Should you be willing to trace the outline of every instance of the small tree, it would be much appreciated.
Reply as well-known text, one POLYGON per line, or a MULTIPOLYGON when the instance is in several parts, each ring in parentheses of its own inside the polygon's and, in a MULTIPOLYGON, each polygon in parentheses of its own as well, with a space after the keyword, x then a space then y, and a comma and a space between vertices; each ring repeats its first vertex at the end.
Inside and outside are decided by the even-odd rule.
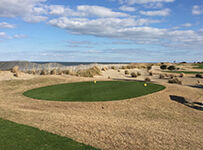
POLYGON ((175 66, 172 65, 168 67, 168 70, 175 70, 176 69, 175 66))
POLYGON ((167 65, 162 65, 159 67, 163 70, 167 69, 167 65))

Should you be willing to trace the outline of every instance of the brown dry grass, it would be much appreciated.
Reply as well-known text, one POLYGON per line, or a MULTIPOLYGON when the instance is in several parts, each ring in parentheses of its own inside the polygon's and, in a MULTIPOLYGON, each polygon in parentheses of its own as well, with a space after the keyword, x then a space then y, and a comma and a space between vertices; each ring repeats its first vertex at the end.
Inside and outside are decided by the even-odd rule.
POLYGON ((163 91, 140 97, 121 101, 85 103, 75 102, 59 102, 35 100, 25 97, 21 94, 26 90, 43 86, 62 83, 73 82, 86 81, 91 79, 75 77, 65 78, 61 76, 39 76, 35 78, 27 80, 20 80, 0 81, 0 117, 14 121, 18 123, 29 125, 54 133, 72 138, 76 140, 102 149, 111 150, 117 149, 122 150, 129 150, 140 149, 144 150, 155 149, 164 149, 169 150, 174 149, 178 149, 182 150, 187 149, 202 149, 203 145, 203 118, 203 111, 197 110, 171 100, 170 95, 182 96, 193 101, 200 101, 203 97, 202 89, 188 87, 180 85, 174 85, 164 84, 167 88, 163 91))
POLYGON ((19 70, 19 66, 14 66, 11 70, 12 73, 17 73, 19 70))
POLYGON ((101 70, 96 66, 92 66, 94 67, 84 70, 78 70, 76 74, 77 76, 84 77, 93 77, 97 75, 101 75, 101 70))

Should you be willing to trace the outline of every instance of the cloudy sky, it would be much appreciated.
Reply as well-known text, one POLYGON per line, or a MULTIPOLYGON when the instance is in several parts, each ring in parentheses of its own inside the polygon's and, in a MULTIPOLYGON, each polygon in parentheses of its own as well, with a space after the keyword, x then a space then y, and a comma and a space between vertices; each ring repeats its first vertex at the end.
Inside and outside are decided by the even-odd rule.
POLYGON ((0 61, 13 60, 44 61, 80 61, 103 62, 147 62, 170 61, 203 61, 203 0, 0 0, 0 61))

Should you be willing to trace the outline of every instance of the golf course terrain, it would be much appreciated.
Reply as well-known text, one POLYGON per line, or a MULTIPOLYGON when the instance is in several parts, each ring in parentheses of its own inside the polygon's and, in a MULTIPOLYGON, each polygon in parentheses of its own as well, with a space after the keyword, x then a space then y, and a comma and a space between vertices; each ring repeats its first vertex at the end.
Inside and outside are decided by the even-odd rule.
POLYGON ((120 100, 132 98, 137 97, 155 92, 159 91, 165 88, 164 86, 150 83, 145 84, 145 82, 131 81, 103 81, 95 82, 97 81, 93 82, 80 82, 56 85, 44 87, 39 88, 30 90, 24 93, 25 96, 37 99, 56 101, 80 101, 84 102, 89 101, 89 102, 96 101, 105 101, 120 100))
POLYGON ((24 125, 22 125, 6 120, 4 120, 0 118, 0 149, 3 150, 29 150, 33 149, 40 150, 96 150, 96 148, 91 147, 91 146, 76 142, 71 139, 54 134, 46 132, 47 131, 42 131, 36 128, 24 125))

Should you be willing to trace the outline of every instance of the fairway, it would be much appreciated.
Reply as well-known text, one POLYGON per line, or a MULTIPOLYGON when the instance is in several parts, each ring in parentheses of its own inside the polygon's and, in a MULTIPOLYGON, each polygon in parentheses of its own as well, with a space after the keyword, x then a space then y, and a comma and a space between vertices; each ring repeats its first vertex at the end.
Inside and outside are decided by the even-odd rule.
POLYGON ((30 90, 25 92, 24 95, 31 98, 43 100, 58 101, 64 101, 89 102, 102 101, 106 101, 121 100, 131 98, 142 96, 148 94, 162 90, 165 88, 164 86, 150 83, 147 83, 147 86, 144 86, 145 82, 131 81, 100 81, 96 82, 96 83, 92 81, 93 82, 80 82, 63 84, 44 87, 39 88, 30 90))
POLYGON ((42 131, 36 128, 18 124, 10 121, 4 120, 0 118, 0 150, 96 150, 96 148, 91 147, 91 146, 76 142, 71 139, 54 134, 46 132, 47 131, 42 131))

